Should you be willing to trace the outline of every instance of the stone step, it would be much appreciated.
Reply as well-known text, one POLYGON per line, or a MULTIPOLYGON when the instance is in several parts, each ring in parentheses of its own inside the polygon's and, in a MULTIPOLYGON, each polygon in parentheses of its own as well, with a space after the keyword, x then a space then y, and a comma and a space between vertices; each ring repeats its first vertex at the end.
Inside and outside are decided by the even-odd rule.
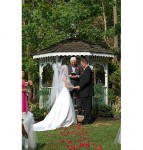
POLYGON ((77 118, 79 123, 83 121, 84 117, 83 115, 77 115, 77 118))
MULTIPOLYGON (((76 115, 79 115, 79 113, 77 109, 75 107, 75 111, 76 115)), ((81 115, 85 114, 84 113, 83 109, 81 115)))

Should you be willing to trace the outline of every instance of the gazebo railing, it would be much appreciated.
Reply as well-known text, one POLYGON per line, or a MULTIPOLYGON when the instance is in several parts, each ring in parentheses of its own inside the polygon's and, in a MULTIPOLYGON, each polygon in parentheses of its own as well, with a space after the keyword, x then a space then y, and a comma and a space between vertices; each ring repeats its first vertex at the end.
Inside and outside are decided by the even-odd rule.
MULTIPOLYGON (((40 89, 48 89, 49 95, 51 93, 52 87, 40 87, 40 89)), ((77 101, 76 97, 73 97, 73 103, 76 108, 77 106, 77 101)), ((96 96, 95 94, 92 98, 92 105, 94 105, 96 100, 96 96)), ((106 88, 107 87, 104 87, 104 92, 106 88)), ((47 100, 48 100, 48 99, 47 98, 47 100)))

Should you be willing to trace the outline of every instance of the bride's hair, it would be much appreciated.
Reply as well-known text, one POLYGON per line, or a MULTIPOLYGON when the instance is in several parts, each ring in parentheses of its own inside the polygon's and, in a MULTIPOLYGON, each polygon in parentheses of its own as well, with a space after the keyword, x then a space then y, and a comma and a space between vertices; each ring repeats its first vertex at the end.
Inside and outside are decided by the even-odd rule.
POLYGON ((61 71, 68 71, 68 67, 66 65, 62 65, 61 67, 61 71))
POLYGON ((71 86, 71 82, 68 74, 68 67, 66 65, 62 65, 61 68, 59 76, 59 85, 60 89, 64 87, 66 83, 67 84, 70 84, 71 86))
MULTIPOLYGON (((62 65, 61 68, 60 72, 61 76, 66 76, 67 78, 68 74, 68 67, 66 65, 62 65)), ((59 77, 60 77, 60 76, 59 75, 59 77)))
MULTIPOLYGON (((58 62, 57 64, 53 64, 53 68, 54 72, 53 76, 52 87, 51 92, 49 97, 48 106, 51 107, 54 103, 56 100, 56 99, 63 88, 68 86, 69 87, 73 87, 73 85, 71 83, 68 73, 68 67, 66 65, 62 65, 60 68, 58 62)), ((67 88, 69 91, 73 89, 71 88, 67 88)))

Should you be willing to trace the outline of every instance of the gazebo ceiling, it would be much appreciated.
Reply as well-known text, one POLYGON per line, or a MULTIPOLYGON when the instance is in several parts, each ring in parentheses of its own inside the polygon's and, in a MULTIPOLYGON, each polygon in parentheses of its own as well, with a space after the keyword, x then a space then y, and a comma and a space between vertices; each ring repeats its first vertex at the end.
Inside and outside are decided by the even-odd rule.
POLYGON ((41 51, 34 54, 33 58, 40 58, 44 57, 59 56, 74 56, 72 55, 78 56, 82 56, 80 55, 87 56, 95 56, 110 57, 114 57, 113 52, 113 51, 105 49, 104 47, 98 44, 94 44, 89 42, 77 39, 71 39, 71 38, 62 41, 42 50, 41 51))

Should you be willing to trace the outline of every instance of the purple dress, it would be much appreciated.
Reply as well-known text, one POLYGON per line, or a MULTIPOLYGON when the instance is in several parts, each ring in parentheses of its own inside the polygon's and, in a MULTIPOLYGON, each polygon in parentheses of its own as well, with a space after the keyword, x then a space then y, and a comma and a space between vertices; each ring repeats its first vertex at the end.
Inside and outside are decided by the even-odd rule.
MULTIPOLYGON (((26 93, 22 91, 22 112, 28 112, 28 99, 26 93)), ((22 81, 22 89, 26 88, 25 87, 25 83, 26 82, 22 81)))

